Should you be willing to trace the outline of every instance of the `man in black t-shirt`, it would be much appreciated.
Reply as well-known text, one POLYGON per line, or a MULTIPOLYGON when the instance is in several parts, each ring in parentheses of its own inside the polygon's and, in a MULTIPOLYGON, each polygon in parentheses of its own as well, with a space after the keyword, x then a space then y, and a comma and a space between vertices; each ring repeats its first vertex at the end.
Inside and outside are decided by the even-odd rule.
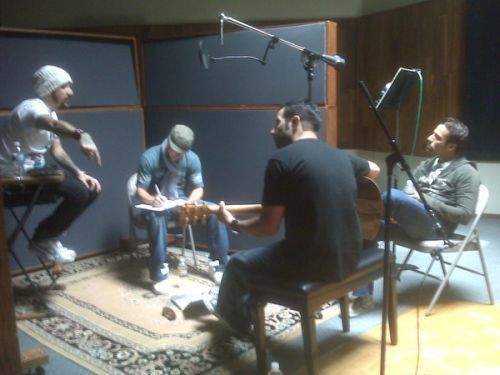
POLYGON ((316 106, 303 102, 285 104, 277 113, 275 127, 270 131, 278 148, 267 164, 262 202, 262 210, 259 215, 240 221, 225 209, 224 202, 220 202, 220 219, 234 231, 257 236, 268 236, 276 234, 284 218, 285 234, 284 239, 270 245, 236 253, 228 262, 221 282, 216 305, 210 297, 205 299, 206 306, 234 331, 247 332, 251 324, 248 311, 246 281, 256 275, 264 275, 291 280, 312 280, 337 281, 348 277, 356 267, 362 244, 361 226, 357 211, 357 178, 361 176, 376 177, 379 172, 378 166, 372 162, 350 155, 319 140, 317 135, 322 122, 316 106))

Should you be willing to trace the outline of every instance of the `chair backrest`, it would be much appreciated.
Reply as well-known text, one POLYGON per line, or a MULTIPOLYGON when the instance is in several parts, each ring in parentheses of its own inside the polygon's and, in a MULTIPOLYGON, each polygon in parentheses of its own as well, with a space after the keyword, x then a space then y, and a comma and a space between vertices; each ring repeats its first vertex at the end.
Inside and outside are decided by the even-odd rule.
POLYGON ((481 184, 479 187, 478 197, 475 208, 474 217, 466 234, 464 238, 461 242, 463 247, 469 249, 469 241, 474 238, 478 224, 487 205, 489 198, 489 192, 485 185, 481 184))
POLYGON ((129 201, 129 205, 131 205, 133 203, 134 199, 137 189, 136 185, 137 179, 137 173, 133 173, 129 178, 127 182, 127 194, 129 201))
POLYGON ((485 209, 489 200, 489 192, 486 186, 482 184, 479 187, 478 199, 476 204, 475 211, 475 215, 477 216, 481 216, 485 209))

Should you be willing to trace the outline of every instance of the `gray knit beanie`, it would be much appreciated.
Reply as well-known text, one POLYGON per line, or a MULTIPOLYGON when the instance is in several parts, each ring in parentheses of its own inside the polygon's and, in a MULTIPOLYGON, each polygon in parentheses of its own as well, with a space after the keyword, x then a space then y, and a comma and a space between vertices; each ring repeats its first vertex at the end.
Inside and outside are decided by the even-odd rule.
POLYGON ((72 84, 73 82, 71 77, 66 71, 61 68, 55 66, 49 65, 45 65, 36 71, 33 76, 33 87, 35 92, 37 96, 41 98, 53 92, 58 88, 68 83, 72 84))

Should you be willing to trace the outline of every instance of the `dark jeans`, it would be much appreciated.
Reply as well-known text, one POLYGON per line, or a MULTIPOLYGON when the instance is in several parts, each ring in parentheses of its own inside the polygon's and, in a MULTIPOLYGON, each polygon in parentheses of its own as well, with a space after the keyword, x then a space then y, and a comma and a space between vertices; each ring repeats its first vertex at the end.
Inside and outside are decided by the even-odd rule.
POLYGON ((39 241, 58 237, 67 230, 72 224, 97 198, 99 194, 90 190, 79 180, 72 174, 64 172, 64 181, 56 185, 49 185, 44 188, 44 194, 53 194, 63 199, 51 214, 39 223, 33 235, 33 241, 39 241))
POLYGON ((284 240, 270 245, 249 250, 242 250, 231 256, 225 268, 219 291, 216 310, 233 328, 241 332, 248 331, 251 323, 249 300, 249 291, 247 286, 247 282, 260 275, 283 278, 289 280, 295 279, 299 280, 305 276, 300 273, 299 265, 290 264, 290 249, 284 240))

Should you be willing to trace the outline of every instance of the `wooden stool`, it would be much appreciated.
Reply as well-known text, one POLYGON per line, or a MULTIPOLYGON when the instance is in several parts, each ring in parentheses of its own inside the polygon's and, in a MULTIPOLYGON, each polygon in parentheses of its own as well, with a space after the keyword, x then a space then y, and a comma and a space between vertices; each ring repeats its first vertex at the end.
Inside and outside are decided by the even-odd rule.
MULTIPOLYGON (((299 312, 301 317, 301 323, 306 363, 309 375, 319 373, 319 367, 315 320, 315 314, 325 304, 332 301, 339 300, 341 312, 343 332, 349 332, 350 328, 349 321, 349 304, 348 293, 384 276, 384 250, 376 248, 362 250, 361 258, 355 273, 341 282, 324 283, 320 282, 285 282, 281 280, 265 277, 253 279, 249 282, 252 304, 252 317, 255 330, 255 342, 259 373, 266 374, 268 370, 265 327, 265 315, 264 308, 267 303, 277 304, 299 312)), ((397 345, 397 299, 394 272, 391 272, 388 295, 389 305, 388 316, 391 344, 397 345)), ((394 271, 394 259, 391 259, 391 270, 394 271)))

